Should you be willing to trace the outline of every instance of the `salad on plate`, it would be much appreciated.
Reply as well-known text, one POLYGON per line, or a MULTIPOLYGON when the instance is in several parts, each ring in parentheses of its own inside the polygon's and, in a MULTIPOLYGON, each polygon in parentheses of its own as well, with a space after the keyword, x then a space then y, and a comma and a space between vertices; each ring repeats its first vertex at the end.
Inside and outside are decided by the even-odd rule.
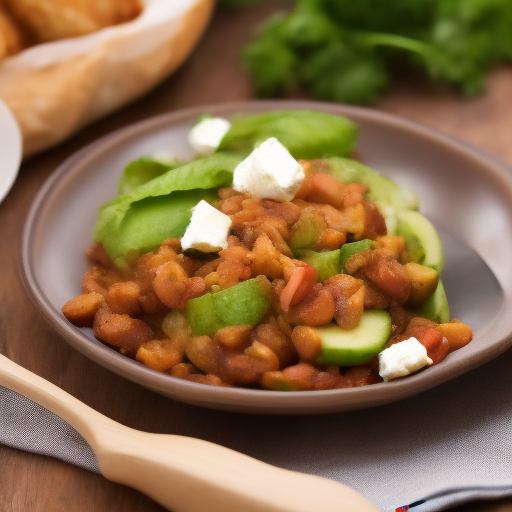
POLYGON ((284 110, 231 119, 204 117, 189 131, 189 141, 196 158, 185 163, 166 155, 140 158, 127 165, 118 182, 119 195, 100 208, 93 234, 94 244, 85 251, 92 265, 83 278, 82 293, 62 306, 63 315, 74 325, 91 328, 98 339, 153 369, 182 379, 205 384, 285 391, 309 391, 364 386, 402 378, 441 362, 448 354, 472 341, 472 328, 451 317, 441 278, 443 261, 441 241, 431 222, 419 212, 417 196, 359 161, 356 152, 358 126, 346 118, 315 111, 284 110))

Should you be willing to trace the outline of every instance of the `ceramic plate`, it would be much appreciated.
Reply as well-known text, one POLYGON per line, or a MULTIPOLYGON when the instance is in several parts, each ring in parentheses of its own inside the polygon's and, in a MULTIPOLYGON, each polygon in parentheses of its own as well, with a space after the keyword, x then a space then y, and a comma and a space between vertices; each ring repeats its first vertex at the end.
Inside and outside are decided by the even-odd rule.
POLYGON ((19 127, 14 117, 11 112, 4 103, 0 99, 0 154, 2 160, 0 166, 0 203, 3 200, 11 188, 17 176, 22 156, 22 139, 19 127))
POLYGON ((156 392, 181 401, 208 407, 243 412, 285 414, 332 412, 368 407, 396 401, 436 386, 496 357, 512 344, 512 174, 503 164, 471 147, 427 128, 393 116, 367 109, 309 102, 251 102, 196 108, 159 116, 120 130, 85 148, 65 162, 49 179, 38 195, 31 209, 23 232, 21 269, 27 291, 39 311, 71 345, 101 365, 156 392), (199 115, 206 113, 228 117, 241 113, 257 113, 276 109, 313 109, 349 117, 360 125, 359 153, 363 162, 418 193, 422 210, 439 228, 445 247, 445 264, 443 279, 452 310, 450 314, 473 327, 474 340, 465 347, 449 355, 442 363, 403 379, 360 388, 309 392, 283 392, 211 387, 173 378, 150 369, 96 340, 89 329, 79 329, 68 323, 61 313, 61 307, 66 301, 80 293, 82 277, 88 266, 84 251, 91 242, 91 231, 96 219, 96 209, 116 194, 116 183, 125 165, 133 159, 159 151, 171 152, 183 160, 191 157, 186 138, 187 132, 199 115))

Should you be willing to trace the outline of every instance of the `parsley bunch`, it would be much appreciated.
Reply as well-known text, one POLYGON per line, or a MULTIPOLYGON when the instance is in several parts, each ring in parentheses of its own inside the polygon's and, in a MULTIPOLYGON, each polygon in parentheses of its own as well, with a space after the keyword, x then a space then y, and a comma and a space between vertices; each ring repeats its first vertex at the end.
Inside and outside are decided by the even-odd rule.
POLYGON ((298 0, 292 14, 276 14, 266 21, 257 37, 243 48, 242 57, 249 69, 257 95, 268 97, 281 95, 298 87, 305 87, 317 99, 356 104, 372 104, 380 97, 397 69, 406 67, 419 69, 431 79, 452 84, 465 95, 473 95, 482 92, 486 75, 493 66, 499 62, 512 60, 512 0, 298 0))

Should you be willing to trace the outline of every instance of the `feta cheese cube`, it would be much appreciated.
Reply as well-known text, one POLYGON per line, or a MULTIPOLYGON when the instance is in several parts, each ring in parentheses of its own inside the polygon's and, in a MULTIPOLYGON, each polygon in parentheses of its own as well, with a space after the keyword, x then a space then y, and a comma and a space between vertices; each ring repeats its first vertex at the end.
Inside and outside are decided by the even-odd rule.
POLYGON ((229 131, 231 124, 228 120, 221 118, 207 118, 200 122, 191 129, 188 135, 188 140, 190 145, 195 153, 204 156, 209 156, 215 152, 225 134, 229 131))
POLYGON ((195 249, 205 252, 216 252, 227 248, 228 243, 227 239, 231 223, 230 217, 216 209, 204 200, 201 200, 192 210, 192 215, 191 220, 181 240, 182 250, 195 249))
POLYGON ((264 142, 236 167, 233 179, 233 189, 242 192, 246 192, 258 197, 273 199, 279 201, 291 201, 300 187, 305 177, 304 171, 299 163, 295 160, 284 146, 275 138, 270 138, 264 142))
POLYGON ((426 349, 416 338, 412 337, 408 339, 392 345, 384 350, 379 355, 379 375, 386 381, 396 378, 408 375, 428 365, 433 364, 433 360, 428 357, 426 349))

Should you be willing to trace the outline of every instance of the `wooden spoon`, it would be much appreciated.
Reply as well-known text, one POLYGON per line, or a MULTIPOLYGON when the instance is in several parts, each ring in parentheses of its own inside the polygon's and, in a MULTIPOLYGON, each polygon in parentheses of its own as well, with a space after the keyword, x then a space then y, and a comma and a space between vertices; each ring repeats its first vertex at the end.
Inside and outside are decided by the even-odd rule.
POLYGON ((138 489, 165 507, 175 512, 298 512, 335 511, 344 512, 379 512, 370 502, 348 487, 325 478, 280 469, 229 449, 209 442, 181 436, 146 433, 123 426, 94 410, 56 386, 0 355, 0 385, 19 393, 58 415, 79 432, 92 448, 97 458, 101 472, 107 479, 138 489))

